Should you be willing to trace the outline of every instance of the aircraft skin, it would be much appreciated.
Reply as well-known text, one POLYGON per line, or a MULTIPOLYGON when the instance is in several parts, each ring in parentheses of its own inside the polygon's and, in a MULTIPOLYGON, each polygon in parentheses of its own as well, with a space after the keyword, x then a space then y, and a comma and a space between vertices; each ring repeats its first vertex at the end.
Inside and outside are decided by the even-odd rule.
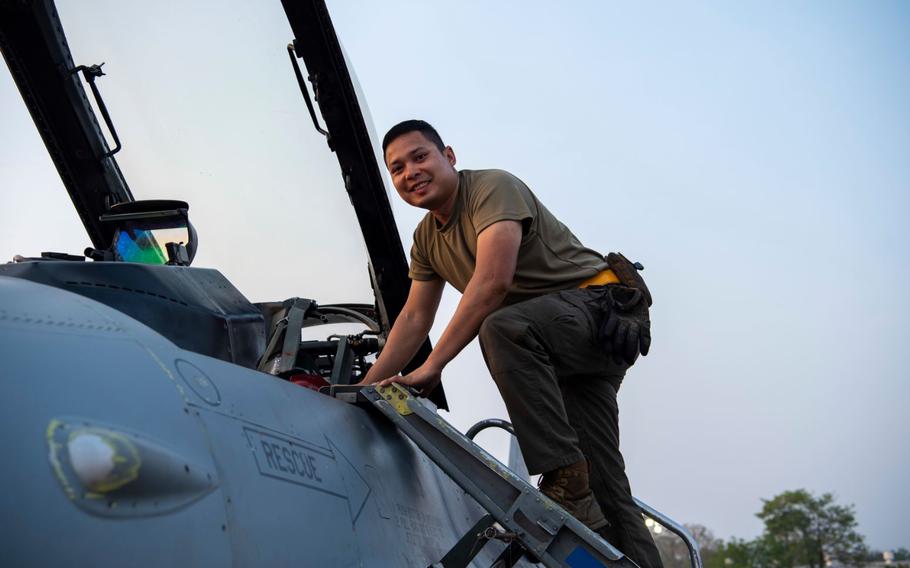
MULTIPOLYGON (((438 561, 485 512, 382 416, 270 375, 182 349, 152 329, 114 309, 78 294, 18 278, 0 276, 0 341, 4 363, 0 392, 5 408, 2 417, 4 464, 0 471, 0 563, 6 566, 228 566, 427 566, 438 561), (139 459, 137 477, 111 492, 91 494, 73 467, 85 436, 119 441, 113 457, 94 458, 106 463, 139 459)), ((472 564, 488 567, 504 545, 491 542, 472 564)))
MULTIPOLYGON (((293 382, 322 378, 344 385, 359 380, 404 304, 409 286, 406 261, 362 102, 323 0, 281 0, 295 39, 287 48, 315 127, 335 154, 367 248, 375 305, 345 304, 324 307, 300 298, 253 305, 218 270, 189 267, 196 244, 184 201, 136 201, 113 155, 121 145, 93 83, 101 75, 99 66, 75 65, 53 0, 0 0, 0 49, 92 244, 83 257, 53 253, 0 266, 0 401, 0 447, 4 451, 0 481, 0 566, 432 566, 460 545, 482 544, 476 523, 488 513, 375 407, 352 405, 293 382), (166 242, 168 265, 125 262, 118 239, 164 227, 165 219, 185 221, 186 245, 166 242), (355 321, 370 329, 361 335, 318 341, 299 341, 301 327, 355 321), (87 81, 116 147, 108 144, 82 85, 87 81), (312 88, 306 87, 296 59, 303 60, 312 88), (326 128, 318 125, 316 105, 326 128)), ((551 541, 566 555, 550 558, 574 567, 598 565, 566 523, 551 541)), ((446 567, 495 565, 506 544, 493 539, 471 561, 446 559, 446 567)), ((644 512, 687 540, 693 567, 701 567, 696 544, 684 528, 639 501, 644 512)), ((532 509, 551 510, 539 498, 530 506, 533 488, 513 486, 532 509)), ((432 348, 427 339, 404 371, 420 366, 432 348)), ((635 565, 612 547, 603 557, 610 564, 635 565)), ((440 408, 448 408, 441 385, 429 397, 440 408)), ((519 451, 509 461, 526 478, 519 451)), ((504 509, 501 523, 523 526, 504 509)), ((535 531, 545 530, 551 517, 539 518, 535 531)), ((477 500, 493 503, 482 491, 477 500)))
MULTIPOLYGON (((215 269, 109 262, 99 251, 109 250, 117 235, 101 218, 113 204, 136 203, 93 114, 51 0, 0 0, 0 48, 94 247, 96 261, 28 259, 0 266, 0 401, 0 445, 4 452, 0 476, 0 566, 428 566, 439 561, 486 512, 377 411, 349 404, 257 369, 271 330, 267 306, 254 306, 215 269)), ((369 135, 328 14, 321 0, 286 1, 284 5, 309 73, 320 78, 319 108, 367 244, 376 294, 375 326, 386 333, 407 296, 407 266, 369 135)), ((496 540, 485 546, 470 565, 489 567, 506 545, 496 540)), ((410 365, 418 365, 430 350, 429 341, 410 365)))
MULTIPOLYGON (((363 104, 323 0, 281 0, 295 39, 287 48, 314 125, 335 155, 367 248, 375 305, 345 304, 324 307, 298 297, 254 306, 217 270, 189 267, 196 242, 184 201, 136 201, 113 155, 121 145, 92 81, 101 76, 99 65, 75 65, 53 0, 0 0, 0 50, 92 243, 84 257, 51 253, 0 266, 0 447, 4 451, 0 481, 0 566, 433 566, 465 545, 481 544, 476 523, 487 513, 375 407, 349 404, 293 382, 301 377, 324 378, 343 385, 357 380, 367 368, 364 357, 377 351, 406 300, 409 284, 406 262, 363 104), (124 262, 116 253, 120 237, 145 231, 133 222, 181 218, 189 236, 183 249, 167 242, 169 265, 124 262), (294 329, 342 321, 363 323, 369 333, 320 341, 302 341, 294 329), (87 81, 116 144, 107 143, 83 86, 87 81), (303 60, 312 87, 306 87, 297 60, 303 60)), ((569 556, 557 556, 569 566, 601 565, 574 539, 579 533, 563 530, 551 540, 569 556)), ((702 568, 696 542, 685 528, 637 499, 642 511, 685 540, 693 568, 702 568)), ((506 543, 493 539, 472 560, 446 558, 446 566, 496 566, 506 543)), ((635 565, 612 547, 603 557, 609 565, 635 565)), ((420 366, 432 348, 427 339, 404 371, 420 366)), ((521 453, 514 451, 509 464, 526 479, 521 453)), ((430 396, 430 402, 448 409, 441 385, 430 396)), ((530 503, 533 488, 512 486, 530 503)))

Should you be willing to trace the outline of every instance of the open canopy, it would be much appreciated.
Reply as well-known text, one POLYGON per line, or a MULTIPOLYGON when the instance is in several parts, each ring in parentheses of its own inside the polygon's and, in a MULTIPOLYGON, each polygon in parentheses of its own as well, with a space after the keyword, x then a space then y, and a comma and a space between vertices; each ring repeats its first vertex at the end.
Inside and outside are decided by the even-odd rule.
MULTIPOLYGON (((362 234, 383 326, 387 331, 402 307, 408 292, 407 262, 392 212, 368 114, 323 2, 310 0, 283 3, 286 19, 283 29, 276 27, 280 6, 223 5, 219 10, 157 6, 109 6, 89 16, 90 6, 61 7, 62 19, 51 1, 35 0, 20 2, 0 2, 0 46, 17 86, 95 248, 112 248, 116 227, 101 220, 115 204, 135 201, 127 179, 131 180, 136 199, 183 199, 192 204, 203 250, 222 248, 204 257, 248 291, 251 283, 279 281, 294 288, 289 294, 319 297, 312 284, 339 291, 356 278, 343 276, 342 285, 327 285, 328 273, 344 269, 348 222, 333 221, 329 238, 291 242, 279 265, 229 270, 223 264, 240 258, 233 243, 249 244, 251 261, 260 261, 273 249, 290 243, 271 234, 273 226, 308 228, 339 212, 337 198, 345 188, 362 234), (294 180, 319 171, 319 186, 327 184, 322 165, 313 166, 313 139, 322 139, 323 162, 334 151, 337 162, 331 191, 290 185, 294 180), (284 48, 291 40, 295 47, 292 54, 304 62, 305 87, 315 100, 316 120, 328 136, 315 133, 284 48), (240 104, 221 83, 225 68, 232 69, 235 80, 254 85, 254 95, 240 104), (220 118, 219 127, 192 128, 223 100, 235 101, 231 113, 220 118), (233 166, 220 185, 207 183, 210 155, 233 166), (273 114, 282 113, 283 137, 270 135, 259 109, 268 103, 273 114), (248 210, 230 217, 210 211, 243 200, 265 206, 265 212, 248 210), (142 108, 156 84, 169 80, 170 92, 153 101, 155 108, 142 108), (141 11, 155 12, 167 26, 130 27, 148 17, 141 11), (111 37, 106 49, 91 51, 82 47, 97 36, 111 37), (157 111, 166 106, 184 115, 171 123, 157 117, 157 111), (160 143, 152 149, 136 151, 135 133, 160 143), (268 50, 247 41, 265 28, 268 32, 268 50), (289 206, 289 193, 297 199, 302 191, 310 195, 305 207, 289 206), (280 82, 275 74, 263 81, 262 69, 282 65, 280 82), (281 276, 286 264, 296 264, 301 278, 281 276), (73 53, 63 32, 72 25, 78 28, 71 37, 73 53), (294 99, 272 104, 274 91, 294 99), (231 233, 214 239, 212 233, 229 225, 231 233), (238 150, 232 143, 241 139, 250 146, 238 150), (121 86, 129 81, 134 87, 126 95, 121 86), (213 30, 220 41, 203 40, 213 30), (189 30, 187 44, 176 35, 189 30), (171 128, 162 136, 159 120, 171 128), (193 107, 204 96, 211 104, 193 107), (177 180, 181 172, 197 175, 177 180), (246 184, 233 183, 244 174, 246 184), (306 137, 305 145, 292 136, 306 137)), ((412 364, 422 363, 430 349, 428 341, 412 364)), ((357 279, 367 282, 367 272, 358 261, 357 279)))

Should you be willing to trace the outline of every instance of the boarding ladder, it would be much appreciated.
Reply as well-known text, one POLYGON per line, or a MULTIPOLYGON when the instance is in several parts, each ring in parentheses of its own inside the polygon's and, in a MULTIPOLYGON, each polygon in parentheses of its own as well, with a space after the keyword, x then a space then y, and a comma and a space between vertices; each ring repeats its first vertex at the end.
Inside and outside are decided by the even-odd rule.
MULTIPOLYGON (((433 568, 451 568, 467 566, 485 544, 493 539, 510 542, 492 566, 512 567, 523 555, 548 567, 582 567, 639 568, 629 558, 528 483, 443 419, 429 401, 416 397, 406 388, 396 383, 383 387, 348 385, 334 385, 321 388, 326 394, 350 403, 374 407, 392 422, 487 512, 433 568)), ((693 568, 702 568, 697 546, 686 529, 636 499, 645 514, 681 537, 687 543, 693 568)))

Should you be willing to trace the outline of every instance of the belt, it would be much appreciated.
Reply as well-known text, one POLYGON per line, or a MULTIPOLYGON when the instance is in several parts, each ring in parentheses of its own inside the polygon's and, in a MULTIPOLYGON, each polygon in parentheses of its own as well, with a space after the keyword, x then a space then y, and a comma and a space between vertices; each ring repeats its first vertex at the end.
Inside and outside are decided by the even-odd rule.
POLYGON ((582 288, 586 288, 590 286, 613 284, 617 284, 621 282, 616 275, 611 269, 607 268, 584 281, 577 287, 582 288))

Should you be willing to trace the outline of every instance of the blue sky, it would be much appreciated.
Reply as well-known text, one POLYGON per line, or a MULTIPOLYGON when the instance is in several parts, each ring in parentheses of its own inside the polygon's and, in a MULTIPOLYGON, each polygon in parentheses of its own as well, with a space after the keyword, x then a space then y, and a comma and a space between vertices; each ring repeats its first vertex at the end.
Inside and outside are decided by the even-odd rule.
MULTIPOLYGON (((420 116, 436 125, 465 168, 504 168, 521 177, 588 246, 620 251, 642 262, 655 299, 653 352, 631 370, 620 395, 624 450, 635 494, 682 521, 703 523, 723 538, 756 536, 761 499, 792 488, 834 492, 843 503, 855 503, 861 530, 874 548, 910 546, 900 513, 910 505, 910 381, 908 282, 910 182, 910 8, 902 2, 600 3, 329 3, 336 29, 356 70, 379 134, 399 120, 420 116)), ((219 9, 165 2, 141 7, 98 1, 96 13, 68 1, 59 7, 77 63, 108 62, 100 85, 126 147, 117 157, 137 197, 187 198, 202 239, 196 265, 220 268, 254 302, 298 295, 328 301, 369 301, 364 253, 333 157, 311 126, 283 50, 291 35, 279 5, 232 3, 219 9)), ((51 250, 80 251, 87 241, 7 73, 0 75, 0 184, 5 222, 0 227, 0 257, 51 250), (55 224, 37 233, 26 214, 39 206, 55 224)), ((481 417, 506 415, 474 345, 448 368, 445 381, 453 406, 452 421, 464 429, 481 417)), ((394 204, 405 246, 422 213, 394 204)), ((504 458, 505 440, 491 436, 483 441, 504 458)), ((442 310, 451 314, 458 295, 447 293, 442 310)))

